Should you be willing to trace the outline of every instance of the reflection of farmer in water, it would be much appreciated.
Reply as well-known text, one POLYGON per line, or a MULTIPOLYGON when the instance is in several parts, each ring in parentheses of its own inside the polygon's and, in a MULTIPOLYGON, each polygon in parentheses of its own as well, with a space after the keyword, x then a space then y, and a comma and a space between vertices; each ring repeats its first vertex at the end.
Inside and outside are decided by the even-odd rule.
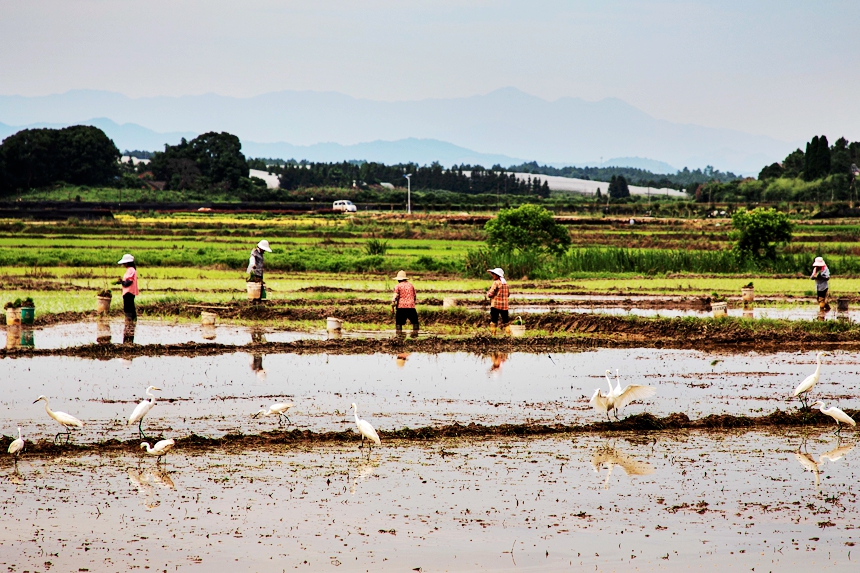
POLYGON ((263 366, 263 353, 252 353, 250 361, 250 367, 252 371, 256 374, 259 379, 264 380, 266 377, 266 372, 263 366))
POLYGON ((829 286, 830 273, 822 257, 817 257, 814 261, 812 274, 810 278, 816 281, 817 298, 820 311, 826 312, 830 312, 830 306, 827 301, 829 286))
POLYGON ((490 372, 498 372, 503 364, 508 358, 508 354, 500 352, 493 352, 491 355, 491 367, 490 372))

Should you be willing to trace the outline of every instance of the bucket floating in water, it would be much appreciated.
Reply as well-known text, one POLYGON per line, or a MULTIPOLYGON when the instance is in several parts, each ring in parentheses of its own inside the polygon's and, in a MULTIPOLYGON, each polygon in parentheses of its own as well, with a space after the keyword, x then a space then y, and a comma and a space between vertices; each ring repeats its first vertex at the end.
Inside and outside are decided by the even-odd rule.
POLYGON ((21 315, 21 323, 27 325, 33 325, 34 321, 35 308, 31 307, 23 307, 20 309, 21 315))
POLYGON ((331 317, 327 317, 327 330, 332 331, 338 331, 342 329, 343 320, 337 318, 331 317))
POLYGON ((727 302, 717 302, 711 304, 713 317, 716 318, 723 317, 727 316, 727 302))
POLYGON ((209 325, 215 325, 217 320, 217 314, 210 312, 201 312, 201 317, 202 325, 206 326, 209 325))
POLYGON ((262 288, 262 283, 252 282, 247 282, 246 284, 248 300, 258 300, 261 298, 262 288))
POLYGON ((104 297, 101 296, 97 297, 96 308, 97 313, 106 313, 109 311, 112 299, 109 297, 104 297))

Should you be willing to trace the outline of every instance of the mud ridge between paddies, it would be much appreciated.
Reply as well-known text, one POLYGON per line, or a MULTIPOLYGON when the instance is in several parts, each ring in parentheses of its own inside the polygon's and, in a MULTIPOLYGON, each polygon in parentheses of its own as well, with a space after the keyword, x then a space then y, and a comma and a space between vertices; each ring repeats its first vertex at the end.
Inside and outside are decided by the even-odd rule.
MULTIPOLYGON (((632 415, 617 421, 602 421, 579 425, 551 424, 516 424, 484 425, 473 423, 466 425, 457 423, 434 427, 404 428, 397 430, 378 430, 383 442, 398 445, 459 438, 482 439, 517 438, 556 436, 567 434, 573 436, 589 433, 615 435, 633 440, 641 440, 644 434, 683 430, 700 431, 753 431, 795 428, 799 427, 818 428, 832 426, 833 420, 815 409, 784 411, 778 409, 768 415, 750 417, 741 415, 713 414, 693 421, 685 413, 676 413, 660 418, 648 413, 632 415)), ((287 428, 255 434, 227 434, 221 437, 209 437, 196 434, 175 439, 175 449, 190 451, 221 448, 234 449, 259 449, 275 447, 308 447, 347 443, 359 443, 360 437, 353 429, 336 432, 319 432, 287 428)), ((66 445, 61 435, 59 445, 48 439, 26 442, 25 455, 47 457, 80 453, 140 452, 141 439, 125 440, 112 439, 94 443, 81 444, 72 441, 66 445)), ((1 436, 0 448, 6 449, 14 437, 1 436)), ((860 410, 849 410, 845 412, 854 418, 860 415, 860 410)), ((161 436, 145 440, 152 443, 165 437, 161 436)))

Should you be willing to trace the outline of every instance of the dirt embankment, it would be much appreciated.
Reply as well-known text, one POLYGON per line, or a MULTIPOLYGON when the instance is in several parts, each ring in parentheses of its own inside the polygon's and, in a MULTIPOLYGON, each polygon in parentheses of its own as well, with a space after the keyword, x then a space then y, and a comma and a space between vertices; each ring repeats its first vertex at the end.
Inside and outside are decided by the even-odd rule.
MULTIPOLYGON (((753 417, 730 415, 710 415, 693 421, 685 413, 674 413, 661 418, 648 413, 633 415, 618 421, 604 421, 578 425, 518 424, 484 425, 473 423, 466 425, 456 423, 442 426, 380 430, 379 434, 385 442, 420 443, 444 439, 471 438, 475 439, 516 437, 521 438, 570 434, 574 435, 592 433, 639 437, 666 431, 684 431, 767 430, 807 427, 819 429, 832 426, 833 420, 816 410, 783 411, 778 409, 768 415, 753 417)), ((212 438, 195 434, 175 440, 175 448, 185 450, 203 450, 219 448, 249 449, 286 446, 309 447, 342 443, 359 442, 359 435, 351 429, 338 432, 315 432, 308 430, 284 430, 252 434, 228 434, 222 437, 212 438)), ((26 441, 25 455, 49 456, 96 452, 139 452, 141 439, 123 441, 114 439, 88 444, 62 443, 58 445, 51 440, 26 441)), ((1 436, 0 448, 6 449, 14 437, 1 436)), ((853 417, 860 415, 859 410, 845 410, 853 417)), ((164 437, 152 438, 151 443, 164 437)))

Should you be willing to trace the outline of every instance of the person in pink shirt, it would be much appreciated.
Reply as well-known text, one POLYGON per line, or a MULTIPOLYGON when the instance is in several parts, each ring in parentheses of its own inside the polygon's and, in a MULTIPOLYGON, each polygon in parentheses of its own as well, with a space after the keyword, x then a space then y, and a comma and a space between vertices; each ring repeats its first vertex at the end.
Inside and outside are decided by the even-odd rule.
POLYGON ((412 336, 416 337, 419 331, 419 323, 416 308, 416 302, 417 300, 415 288, 408 280, 405 271, 401 270, 397 273, 395 278, 398 282, 394 290, 394 296, 392 302, 392 310, 395 311, 395 319, 396 333, 400 336, 407 320, 412 324, 413 330, 412 336))
POLYGON ((135 303, 135 297, 139 294, 138 283, 138 278, 134 258, 131 254, 125 254, 117 263, 125 266, 126 270, 123 276, 117 283, 122 285, 123 307, 126 318, 131 320, 136 321, 137 317, 135 303))

